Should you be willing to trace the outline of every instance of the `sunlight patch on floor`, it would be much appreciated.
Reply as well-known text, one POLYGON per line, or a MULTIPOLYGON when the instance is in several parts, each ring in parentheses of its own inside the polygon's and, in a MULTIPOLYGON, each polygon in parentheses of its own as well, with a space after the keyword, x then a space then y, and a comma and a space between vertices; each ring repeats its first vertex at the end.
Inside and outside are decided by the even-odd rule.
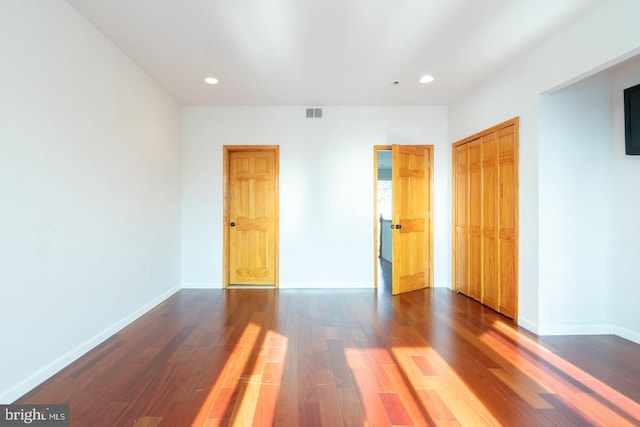
POLYGON ((279 392, 287 348, 287 338, 270 330, 264 331, 259 324, 249 323, 229 354, 225 365, 192 424, 193 427, 225 424, 232 425, 251 425, 259 411, 260 422, 270 426, 274 419, 279 392), (262 398, 264 404, 260 404, 262 395, 269 395, 268 399, 262 398), (256 356, 256 347, 260 348, 256 356))
MULTIPOLYGON (((542 359, 542 362, 533 362, 530 369, 519 371, 545 389, 545 393, 552 395, 573 411, 588 420, 593 420, 602 425, 637 425, 640 419, 640 404, 634 401, 546 348, 537 342, 505 325, 501 322, 495 321, 491 326, 494 331, 514 342, 531 356, 542 359), (553 370, 555 374, 546 374, 536 364, 544 363, 546 371, 553 370), (570 396, 570 399, 559 397, 562 395, 570 396)), ((485 333, 481 338, 486 344, 496 348, 496 339, 485 333)))

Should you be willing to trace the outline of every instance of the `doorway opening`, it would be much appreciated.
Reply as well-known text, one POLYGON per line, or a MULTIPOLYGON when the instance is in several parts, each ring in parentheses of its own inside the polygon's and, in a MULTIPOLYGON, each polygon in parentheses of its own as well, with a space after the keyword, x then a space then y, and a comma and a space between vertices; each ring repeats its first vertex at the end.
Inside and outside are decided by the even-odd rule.
POLYGON ((391 230, 393 206, 392 169, 392 155, 391 146, 387 149, 381 148, 375 151, 376 156, 375 167, 376 172, 375 201, 375 210, 377 229, 375 232, 376 262, 376 287, 380 286, 380 289, 386 292, 391 292, 392 286, 392 230, 391 230))

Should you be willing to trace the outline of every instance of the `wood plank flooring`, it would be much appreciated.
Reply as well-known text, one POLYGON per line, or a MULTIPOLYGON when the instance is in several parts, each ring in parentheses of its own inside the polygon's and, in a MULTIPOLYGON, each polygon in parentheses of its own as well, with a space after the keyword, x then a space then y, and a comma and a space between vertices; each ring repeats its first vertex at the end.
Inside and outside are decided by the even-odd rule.
POLYGON ((70 404, 71 426, 323 426, 611 426, 640 425, 640 346, 614 336, 538 338, 516 327, 510 320, 449 289, 430 289, 393 297, 383 290, 182 290, 15 403, 70 404))

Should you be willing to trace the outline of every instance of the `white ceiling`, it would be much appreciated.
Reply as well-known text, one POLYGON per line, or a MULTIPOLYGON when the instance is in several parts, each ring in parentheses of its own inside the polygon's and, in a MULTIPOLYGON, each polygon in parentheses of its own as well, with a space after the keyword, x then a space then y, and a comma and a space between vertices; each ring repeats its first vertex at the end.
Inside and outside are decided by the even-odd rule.
POLYGON ((408 105, 447 104, 493 73, 594 4, 596 0, 109 0, 66 0, 73 6, 183 105, 408 105), (417 82, 422 74, 432 74, 436 80, 427 86, 417 82), (221 83, 214 86, 206 85, 202 80, 209 75, 215 75, 221 83))

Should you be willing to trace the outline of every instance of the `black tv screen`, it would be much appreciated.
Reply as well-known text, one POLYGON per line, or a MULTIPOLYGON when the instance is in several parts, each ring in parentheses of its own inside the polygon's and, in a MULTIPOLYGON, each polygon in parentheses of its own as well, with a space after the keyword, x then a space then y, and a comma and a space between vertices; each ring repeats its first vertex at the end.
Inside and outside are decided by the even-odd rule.
POLYGON ((629 155, 640 155, 640 84, 637 85, 624 90, 624 102, 625 124, 625 132, 626 154, 629 155))

